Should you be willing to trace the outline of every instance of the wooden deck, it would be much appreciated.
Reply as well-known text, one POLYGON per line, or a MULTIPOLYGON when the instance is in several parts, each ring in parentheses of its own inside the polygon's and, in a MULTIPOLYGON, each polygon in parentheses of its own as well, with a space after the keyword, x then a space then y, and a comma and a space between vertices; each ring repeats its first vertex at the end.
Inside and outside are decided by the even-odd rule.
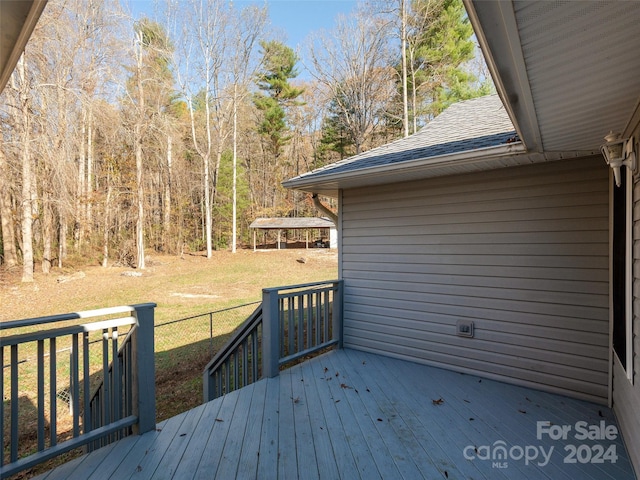
POLYGON ((223 479, 244 478, 409 479, 608 479, 622 480, 635 478, 612 413, 604 406, 358 351, 336 350, 283 372, 278 378, 266 379, 158 424, 157 430, 141 436, 130 437, 61 466, 37 478, 58 479, 223 479), (609 439, 579 440, 581 428, 583 421, 594 432, 608 431, 609 439), (567 440, 554 440, 546 433, 538 434, 539 422, 550 422, 551 434, 568 427, 567 440), (506 459, 495 455, 503 451, 499 447, 506 448, 506 459))

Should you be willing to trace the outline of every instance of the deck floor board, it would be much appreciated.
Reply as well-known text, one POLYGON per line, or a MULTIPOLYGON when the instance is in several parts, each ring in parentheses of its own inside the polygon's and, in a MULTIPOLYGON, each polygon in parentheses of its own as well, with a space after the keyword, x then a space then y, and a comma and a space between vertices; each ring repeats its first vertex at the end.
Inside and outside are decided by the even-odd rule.
POLYGON ((286 370, 277 377, 263 380, 158 424, 158 428, 141 436, 130 437, 63 465, 39 477, 46 480, 87 479, 182 479, 186 478, 331 479, 481 479, 564 480, 579 478, 589 480, 631 480, 636 479, 620 435, 615 439, 577 441, 573 429, 566 440, 537 435, 538 422, 547 421, 554 425, 575 427, 576 422, 583 421, 588 425, 617 425, 611 410, 604 406, 549 393, 355 350, 336 350, 286 370), (616 450, 617 461, 565 463, 567 445, 584 445, 582 454, 590 456, 596 443, 616 450), (538 464, 542 457, 527 462, 517 456, 518 451, 540 447, 553 450, 548 465, 538 464), (494 455, 499 444, 511 449, 506 460, 494 455))

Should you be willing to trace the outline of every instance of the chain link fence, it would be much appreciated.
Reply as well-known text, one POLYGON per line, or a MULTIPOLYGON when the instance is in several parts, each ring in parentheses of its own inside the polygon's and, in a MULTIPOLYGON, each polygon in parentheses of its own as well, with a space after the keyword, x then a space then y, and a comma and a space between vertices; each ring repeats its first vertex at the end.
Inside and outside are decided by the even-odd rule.
MULTIPOLYGON (((155 345, 157 404, 157 422, 195 407, 203 402, 202 389, 202 375, 205 366, 226 342, 234 330, 256 309, 261 302, 257 301, 194 316, 156 324, 154 329, 155 345)), ((21 435, 35 439, 36 435, 37 403, 37 361, 35 347, 22 349, 17 364, 17 375, 20 380, 18 394, 20 404, 18 422, 21 435)), ((55 347, 57 380, 56 393, 57 427, 62 437, 71 429, 73 416, 71 411, 70 378, 70 362, 71 346, 67 338, 58 341, 55 347)), ((6 394, 11 386, 9 352, 3 358, 0 371, 6 394)), ((89 340, 90 355, 99 356, 102 350, 101 332, 93 332, 89 340)), ((8 439, 9 417, 9 396, 2 399, 5 404, 3 426, 8 439)), ((52 352, 46 350, 45 381, 50 378, 48 357, 52 352)), ((50 410, 50 396, 44 396, 46 411, 50 410)), ((92 388, 102 379, 93 377, 96 372, 92 371, 92 388)), ((0 448, 1 456, 5 448, 0 448)), ((123 339, 127 332, 122 332, 123 339)), ((47 418, 47 432, 49 427, 47 418)))
POLYGON ((258 301, 193 316, 156 324, 155 331, 156 405, 158 422, 195 407, 203 402, 202 375, 206 365, 228 340, 233 332, 258 306, 261 302, 258 301))
POLYGON ((169 321, 155 325, 155 349, 156 353, 176 351, 185 348, 201 350, 210 357, 214 355, 232 331, 253 312, 261 302, 257 301, 193 316, 169 321))

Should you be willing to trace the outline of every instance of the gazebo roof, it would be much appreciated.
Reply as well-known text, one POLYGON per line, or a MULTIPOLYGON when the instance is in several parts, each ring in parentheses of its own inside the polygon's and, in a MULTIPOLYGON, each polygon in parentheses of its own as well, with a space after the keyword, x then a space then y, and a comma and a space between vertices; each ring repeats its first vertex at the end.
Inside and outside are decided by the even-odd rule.
POLYGON ((294 229, 332 228, 335 228, 335 224, 327 218, 313 217, 277 217, 275 218, 259 218, 253 221, 249 228, 260 229, 275 229, 279 230, 294 229))

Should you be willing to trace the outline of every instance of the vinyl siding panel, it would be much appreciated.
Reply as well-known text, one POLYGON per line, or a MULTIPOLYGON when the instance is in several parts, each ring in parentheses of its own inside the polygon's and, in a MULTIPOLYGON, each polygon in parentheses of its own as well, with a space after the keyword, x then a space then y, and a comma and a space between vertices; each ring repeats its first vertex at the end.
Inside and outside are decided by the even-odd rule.
POLYGON ((608 392, 608 264, 608 170, 600 158, 590 158, 343 191, 341 206, 341 269, 345 284, 344 307, 344 339, 347 346, 487 376, 605 403, 608 392), (475 338, 456 336, 456 321, 474 321, 475 338))

